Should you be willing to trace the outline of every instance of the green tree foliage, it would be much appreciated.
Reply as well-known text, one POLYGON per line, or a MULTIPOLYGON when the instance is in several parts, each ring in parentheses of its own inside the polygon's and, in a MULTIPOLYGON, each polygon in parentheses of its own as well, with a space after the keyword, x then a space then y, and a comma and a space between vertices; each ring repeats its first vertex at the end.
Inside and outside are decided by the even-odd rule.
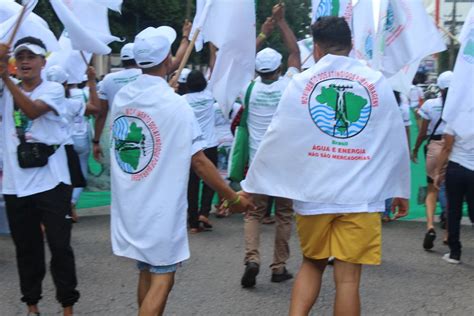
MULTIPOLYGON (((180 39, 182 26, 186 17, 192 20, 195 10, 195 0, 190 1, 186 0, 124 0, 121 14, 115 12, 109 11, 109 16, 111 32, 116 36, 123 38, 127 42, 132 41, 137 33, 141 30, 149 26, 158 27, 156 26, 167 25, 173 27, 178 33, 180 39), (191 16, 187 17, 187 12, 191 12, 191 16)), ((299 40, 310 34, 309 26, 310 24, 310 0, 286 0, 286 17, 289 24, 299 40)), ((54 33, 59 36, 63 28, 53 11, 48 0, 41 0, 34 11, 47 21, 54 33)), ((279 2, 275 0, 258 0, 256 5, 257 21, 257 35, 263 22, 267 16, 270 16, 273 5, 279 2)), ((279 51, 286 57, 286 50, 281 40, 278 30, 276 28, 274 34, 267 40, 267 45, 279 51)), ((195 53, 191 56, 191 62, 196 63, 206 63, 208 59, 208 49, 199 54, 195 53)), ((113 43, 111 46, 114 52, 118 52, 123 43, 113 43)), ((174 45, 173 49, 176 51, 179 40, 174 45)), ((234 27, 238 28, 238 24, 234 27)))

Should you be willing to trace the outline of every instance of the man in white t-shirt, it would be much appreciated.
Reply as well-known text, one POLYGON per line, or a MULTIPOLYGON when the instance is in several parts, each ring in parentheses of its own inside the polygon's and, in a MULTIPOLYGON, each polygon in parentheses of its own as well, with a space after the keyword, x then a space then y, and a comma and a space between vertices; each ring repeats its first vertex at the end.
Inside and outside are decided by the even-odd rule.
POLYGON ((112 243, 114 254, 137 260, 137 266, 140 271, 138 289, 139 316, 163 315, 168 295, 173 285, 175 273, 180 263, 190 257, 186 225, 187 203, 186 196, 190 167, 210 186, 226 199, 234 210, 245 210, 252 206, 248 199, 234 192, 224 181, 215 167, 203 153, 205 146, 200 128, 191 108, 184 98, 176 94, 165 79, 172 65, 171 46, 176 37, 176 33, 171 27, 149 27, 136 36, 134 47, 135 60, 144 72, 135 81, 122 88, 116 96, 111 110, 112 126, 111 153, 111 176, 112 190, 111 225, 112 243))
POLYGON ((0 51, 0 70, 1 74, 0 89, 5 151, 4 160, 3 189, 12 236, 15 245, 22 299, 27 305, 30 313, 39 313, 37 305, 42 296, 41 284, 46 272, 45 256, 43 235, 41 224, 45 226, 45 233, 51 253, 51 272, 56 289, 56 297, 64 309, 64 315, 72 315, 74 305, 79 298, 73 251, 70 244, 72 223, 70 202, 72 189, 65 146, 69 140, 67 130, 64 88, 60 84, 41 80, 41 71, 45 64, 46 47, 40 39, 26 36, 15 44, 14 49, 18 78, 22 81, 18 86, 9 76, 6 68, 8 56, 4 45, 0 51), (17 151, 20 144, 24 147, 37 146, 41 149, 17 151))
MULTIPOLYGON (((281 77, 282 55, 273 49, 265 48, 256 55, 256 71, 261 80, 252 81, 247 87, 243 95, 249 95, 248 104, 243 105, 248 110, 247 123, 249 134, 249 161, 251 165, 260 143, 270 124, 282 95, 294 74, 298 73, 301 66, 300 54, 296 38, 285 19, 284 5, 276 5, 273 10, 273 19, 280 30, 283 41, 289 52, 287 64, 288 69, 285 75, 281 77)), ((261 223, 267 211, 270 196, 256 194, 251 196, 258 208, 254 211, 249 212, 245 218, 244 230, 245 236, 245 257, 244 261, 246 266, 244 273, 241 279, 241 284, 245 289, 256 285, 256 277, 259 272, 260 262, 259 244, 260 228, 261 223)), ((283 282, 293 277, 286 269, 286 262, 289 257, 289 247, 288 242, 290 238, 293 215, 292 204, 291 200, 279 197, 274 197, 275 205, 276 228, 273 261, 270 267, 272 271, 271 282, 283 282)))
MULTIPOLYGON (((100 84, 99 95, 102 111, 96 118, 94 138, 92 141, 94 158, 99 161, 104 155, 104 171, 107 175, 110 169, 106 166, 109 164, 108 150, 104 152, 100 145, 102 142, 102 147, 108 148, 110 140, 110 128, 111 124, 106 120, 109 112, 109 108, 113 103, 115 96, 120 89, 129 83, 134 81, 140 76, 141 72, 134 59, 133 44, 129 43, 123 46, 120 54, 123 67, 126 69, 106 75, 100 84)), ((192 24, 186 20, 182 29, 182 39, 173 61, 171 68, 169 69, 170 73, 174 71, 178 68, 181 61, 189 44, 189 34, 191 30, 192 24)))

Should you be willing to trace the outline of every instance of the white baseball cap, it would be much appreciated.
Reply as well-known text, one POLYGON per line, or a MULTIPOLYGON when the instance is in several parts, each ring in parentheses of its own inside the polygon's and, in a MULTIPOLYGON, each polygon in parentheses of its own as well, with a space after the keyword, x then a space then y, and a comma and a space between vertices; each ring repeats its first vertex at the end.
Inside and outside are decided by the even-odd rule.
POLYGON ((187 82, 187 78, 189 74, 191 71, 190 69, 186 68, 184 68, 181 73, 178 79, 178 83, 185 83, 187 82))
POLYGON ((48 68, 47 67, 46 73, 46 77, 48 81, 56 82, 62 84, 66 82, 67 82, 69 76, 68 75, 64 68, 58 65, 55 65, 48 68))
POLYGON ((26 50, 30 51, 36 55, 46 56, 46 49, 38 45, 29 43, 23 43, 14 49, 14 55, 16 55, 20 52, 26 50))
POLYGON ((260 73, 267 73, 272 72, 276 70, 280 67, 282 60, 282 55, 275 50, 271 48, 266 48, 257 53, 256 58, 256 64, 255 62, 256 71, 260 73))
POLYGON ((444 90, 449 88, 453 76, 453 72, 451 71, 445 71, 439 75, 437 81, 437 85, 440 89, 444 90))
POLYGON ((135 38, 133 52, 138 66, 142 68, 150 68, 158 65, 164 61, 170 52, 172 44, 176 38, 176 33, 173 28, 166 26, 162 26, 157 28, 149 27, 139 33, 135 38))
POLYGON ((126 43, 122 48, 120 52, 120 56, 121 60, 132 60, 134 59, 134 55, 133 51, 134 45, 133 43, 126 43))

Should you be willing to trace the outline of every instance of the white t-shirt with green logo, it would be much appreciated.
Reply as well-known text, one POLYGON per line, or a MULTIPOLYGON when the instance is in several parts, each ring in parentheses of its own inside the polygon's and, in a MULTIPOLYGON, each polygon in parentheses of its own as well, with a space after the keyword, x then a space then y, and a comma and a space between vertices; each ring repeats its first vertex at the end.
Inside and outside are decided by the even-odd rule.
MULTIPOLYGON (((60 146, 50 158, 46 166, 37 168, 20 168, 17 156, 17 148, 19 141, 17 135, 13 116, 14 111, 13 98, 8 90, 0 80, 0 109, 3 119, 4 153, 3 194, 9 194, 21 197, 27 196, 53 189, 60 183, 71 184, 66 154, 64 146, 60 146)), ((40 142, 49 145, 63 145, 69 142, 68 123, 66 117, 67 108, 65 102, 65 95, 63 86, 57 83, 44 81, 31 92, 24 92, 32 100, 40 100, 49 105, 56 112, 50 111, 33 120, 28 119, 23 114, 26 142, 40 142)))
POLYGON ((132 68, 126 69, 113 73, 107 74, 101 82, 98 93, 100 99, 108 101, 109 105, 109 111, 112 104, 116 95, 120 89, 129 83, 135 81, 139 76, 142 72, 141 69, 132 68))
MULTIPOLYGON (((272 120, 274 114, 277 108, 282 95, 291 80, 291 77, 295 74, 299 72, 296 68, 290 67, 285 75, 281 77, 276 81, 270 84, 263 83, 259 80, 257 80, 251 92, 249 103, 249 109, 247 122, 249 134, 249 159, 252 161, 266 131, 272 120)), ((243 92, 244 99, 247 90, 243 92)))
POLYGON ((129 84, 119 91, 112 106, 111 118, 113 123, 111 134, 111 182, 112 186, 111 225, 112 244, 114 254, 142 261, 155 266, 169 265, 181 262, 190 256, 187 233, 187 187, 192 156, 204 148, 205 144, 199 125, 191 108, 184 98, 176 94, 163 78, 142 74, 136 81, 129 84))
MULTIPOLYGON (((428 136, 432 134, 434 129, 438 122, 441 117, 442 111, 442 98, 432 99, 426 100, 417 113, 424 119, 430 121, 428 127, 427 134, 428 136)), ((434 135, 441 135, 443 134, 446 123, 442 120, 438 127, 436 129, 434 135)))

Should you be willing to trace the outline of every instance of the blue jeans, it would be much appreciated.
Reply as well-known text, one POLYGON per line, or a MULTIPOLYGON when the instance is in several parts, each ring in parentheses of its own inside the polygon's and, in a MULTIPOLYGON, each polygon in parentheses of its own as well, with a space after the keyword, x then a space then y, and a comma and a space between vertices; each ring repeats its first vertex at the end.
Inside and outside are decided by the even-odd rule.
POLYGON ((385 210, 382 216, 385 217, 390 217, 391 213, 391 207, 393 199, 394 198, 390 198, 386 200, 385 201, 385 210))
MULTIPOLYGON (((88 159, 91 148, 90 141, 88 134, 84 136, 74 136, 73 138, 74 144, 74 148, 77 153, 79 157, 80 162, 81 170, 85 179, 87 179, 88 171, 88 159)), ((82 192, 84 188, 74 188, 72 195, 71 203, 76 204, 79 199, 82 192)))

